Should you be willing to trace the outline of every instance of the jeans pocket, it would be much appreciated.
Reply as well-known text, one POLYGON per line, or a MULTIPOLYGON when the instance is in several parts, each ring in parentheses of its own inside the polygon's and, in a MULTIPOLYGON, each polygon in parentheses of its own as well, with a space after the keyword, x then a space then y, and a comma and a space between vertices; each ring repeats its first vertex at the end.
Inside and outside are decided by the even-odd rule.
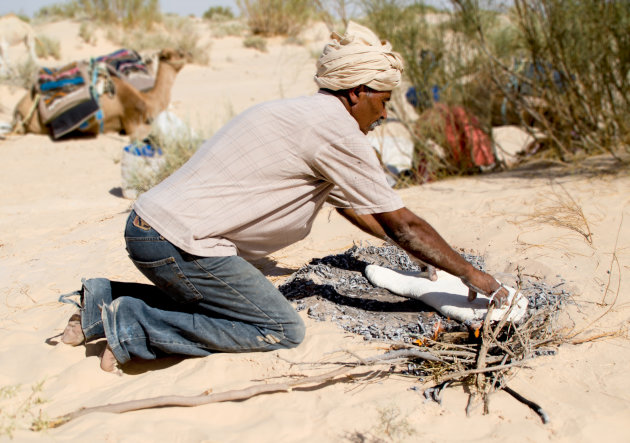
POLYGON ((133 262, 140 271, 159 288, 170 296, 174 300, 181 303, 189 303, 201 300, 203 296, 184 274, 174 258, 170 257, 156 261, 146 262, 136 260, 130 257, 133 262))

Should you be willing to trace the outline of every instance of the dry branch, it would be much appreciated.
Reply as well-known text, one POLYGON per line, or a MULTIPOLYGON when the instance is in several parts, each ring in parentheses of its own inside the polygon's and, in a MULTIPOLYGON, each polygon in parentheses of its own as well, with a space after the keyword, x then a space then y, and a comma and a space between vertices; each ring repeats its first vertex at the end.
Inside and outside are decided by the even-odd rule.
POLYGON ((86 408, 81 408, 68 414, 50 420, 49 427, 58 427, 72 420, 90 413, 98 412, 121 413, 145 409, 169 406, 189 407, 220 402, 244 400, 262 394, 278 392, 286 392, 299 385, 323 383, 333 380, 337 376, 344 374, 350 370, 353 366, 343 366, 327 373, 303 378, 282 383, 255 385, 243 389, 211 394, 205 392, 195 396, 170 395, 122 402, 86 408))
POLYGON ((546 412, 536 403, 532 401, 527 399, 518 393, 507 386, 504 386, 502 389, 513 397, 517 400, 524 404, 528 406, 538 414, 542 420, 543 424, 547 424, 549 422, 549 418, 546 412))
POLYGON ((383 363, 388 363, 411 358, 419 358, 439 362, 443 360, 427 352, 413 349, 402 349, 388 352, 384 354, 361 359, 359 363, 344 363, 342 367, 320 375, 305 377, 298 379, 280 383, 256 385, 242 389, 216 393, 204 393, 193 396, 170 395, 122 402, 86 408, 81 408, 68 414, 50 420, 49 427, 58 427, 72 420, 87 414, 97 412, 120 413, 138 410, 169 406, 189 407, 220 402, 244 400, 258 395, 279 392, 286 392, 300 385, 310 385, 328 382, 358 366, 368 366, 383 363))

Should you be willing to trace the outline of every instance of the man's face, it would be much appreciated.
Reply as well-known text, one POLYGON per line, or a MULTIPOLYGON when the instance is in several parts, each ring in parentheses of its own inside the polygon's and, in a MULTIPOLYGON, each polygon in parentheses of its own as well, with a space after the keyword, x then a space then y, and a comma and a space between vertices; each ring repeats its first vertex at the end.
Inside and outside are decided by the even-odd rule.
POLYGON ((377 126, 379 121, 387 118, 386 104, 391 98, 391 91, 375 91, 362 86, 355 90, 353 98, 354 102, 351 108, 351 114, 358 123, 361 131, 366 134, 377 126))

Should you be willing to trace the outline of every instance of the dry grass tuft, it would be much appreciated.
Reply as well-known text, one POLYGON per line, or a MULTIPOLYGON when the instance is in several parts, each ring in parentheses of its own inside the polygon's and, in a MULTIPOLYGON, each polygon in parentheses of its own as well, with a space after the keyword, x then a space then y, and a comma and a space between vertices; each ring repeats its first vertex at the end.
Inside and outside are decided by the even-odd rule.
POLYGON ((35 47, 36 55, 41 58, 52 57, 58 61, 61 57, 61 48, 59 40, 44 35, 40 35, 36 37, 35 42, 36 42, 35 47))
POLYGON ((40 408, 42 404, 46 402, 41 395, 43 388, 44 380, 31 386, 30 392, 26 391, 20 385, 0 386, 0 437, 5 436, 12 438, 15 431, 19 429, 26 429, 30 426, 34 430, 40 430, 48 427, 46 418, 43 416, 40 408))
POLYGON ((36 75, 39 69, 39 65, 30 57, 23 62, 11 67, 8 73, 0 77, 0 83, 25 88, 31 87, 35 81, 36 75))
POLYGON ((554 191, 552 194, 544 196, 544 201, 540 204, 535 205, 534 212, 525 218, 524 222, 530 224, 547 224, 576 232, 582 236, 591 247, 593 243, 592 233, 585 215, 581 207, 569 193, 560 183, 555 185, 560 191, 554 191))
POLYGON ((88 22, 82 22, 79 29, 79 36, 83 42, 87 43, 85 44, 95 45, 97 41, 95 34, 95 30, 93 24, 88 22))
POLYGON ((152 147, 158 147, 163 151, 162 163, 157 171, 150 171, 144 170, 133 173, 127 186, 136 191, 138 195, 148 190, 162 181, 169 176, 186 162, 196 151, 203 141, 203 138, 190 130, 183 131, 179 130, 173 134, 161 132, 155 127, 150 138, 152 147))

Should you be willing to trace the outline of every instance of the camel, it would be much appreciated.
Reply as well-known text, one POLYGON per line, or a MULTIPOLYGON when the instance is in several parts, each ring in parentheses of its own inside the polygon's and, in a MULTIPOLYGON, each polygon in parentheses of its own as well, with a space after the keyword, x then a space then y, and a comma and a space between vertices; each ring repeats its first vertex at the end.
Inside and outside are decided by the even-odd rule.
POLYGON ((9 47, 18 45, 22 43, 24 44, 31 59, 37 63, 37 58, 35 48, 35 40, 36 42, 35 32, 30 25, 12 13, 0 17, 0 75, 8 75, 11 69, 10 64, 9 47))
MULTIPOLYGON (((171 90, 178 73, 186 63, 188 56, 181 51, 170 49, 164 49, 158 54, 159 64, 153 88, 145 92, 141 92, 122 79, 112 76, 111 78, 114 88, 113 94, 104 94, 99 97, 99 103, 103 116, 102 121, 94 121, 81 132, 96 135, 100 132, 119 132, 124 131, 133 140, 142 140, 150 133, 150 124, 159 113, 165 110, 170 102, 171 90)), ((43 124, 39 115, 36 100, 37 92, 34 86, 20 101, 16 106, 14 114, 14 133, 50 134, 50 128, 43 124)))

